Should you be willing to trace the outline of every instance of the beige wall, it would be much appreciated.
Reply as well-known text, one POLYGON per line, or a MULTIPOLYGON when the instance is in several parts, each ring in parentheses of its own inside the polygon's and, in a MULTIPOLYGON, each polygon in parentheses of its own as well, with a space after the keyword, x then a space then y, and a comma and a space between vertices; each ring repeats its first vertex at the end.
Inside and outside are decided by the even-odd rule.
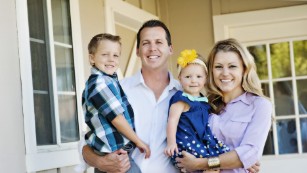
POLYGON ((84 77, 85 81, 88 77, 90 73, 90 65, 88 59, 88 51, 87 46, 91 38, 95 35, 99 33, 101 33, 105 31, 104 18, 104 11, 103 0, 91 0, 90 2, 85 0, 80 0, 79 2, 80 14, 81 30, 83 50, 84 70, 85 75, 84 77))
POLYGON ((160 13, 160 17, 168 26, 172 35, 172 38, 174 50, 174 54, 172 57, 170 64, 173 74, 177 74, 176 71, 176 64, 177 58, 182 50, 187 49, 196 49, 197 52, 204 56, 207 54, 207 50, 213 42, 212 18, 211 15, 211 0, 194 0, 190 1, 182 0, 159 0, 160 13))
POLYGON ((1 139, 0 146, 0 168, 1 172, 5 172, 20 173, 25 172, 25 149, 23 127, 23 120, 22 109, 20 68, 18 50, 18 43, 16 23, 16 10, 15 1, 9 0, 1 0, 0 11, 2 15, 0 15, 0 24, 1 22, 0 33, 1 37, 0 42, 1 61, 0 74, 1 83, 0 88, 0 95, 1 99, 0 103, 1 107, 0 135, 1 139))
MULTIPOLYGON (((272 1, 264 0, 193 0, 189 1, 185 0, 124 0, 124 1, 153 14, 158 15, 162 21, 166 23, 171 32, 174 49, 174 53, 170 60, 170 69, 176 76, 176 61, 179 54, 183 49, 196 49, 199 53, 205 57, 207 56, 214 42, 212 16, 217 15, 241 12, 256 10, 267 9, 297 5, 307 4, 307 1, 292 1, 276 0, 272 1)), ((91 3, 81 0, 80 3, 80 12, 84 55, 85 73, 85 80, 89 74, 89 65, 87 57, 87 44, 93 35, 100 32, 104 32, 104 17, 103 0, 91 0, 91 3)), ((127 66, 122 64, 122 68, 127 66)))
POLYGON ((205 57, 207 56, 213 44, 214 44, 212 15, 216 15, 233 13, 256 10, 276 8, 296 5, 307 4, 307 1, 290 1, 276 0, 272 1, 268 0, 189 0, 191 1, 183 0, 158 0, 160 14, 160 19, 166 23, 171 31, 174 48, 175 52, 171 60, 171 68, 173 73, 176 74, 176 60, 181 50, 194 48, 205 57))

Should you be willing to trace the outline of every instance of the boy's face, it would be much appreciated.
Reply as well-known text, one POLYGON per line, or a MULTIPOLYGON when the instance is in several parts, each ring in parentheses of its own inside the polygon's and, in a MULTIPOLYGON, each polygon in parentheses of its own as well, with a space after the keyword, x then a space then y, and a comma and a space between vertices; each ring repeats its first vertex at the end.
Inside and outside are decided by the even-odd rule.
POLYGON ((121 46, 118 42, 114 42, 109 40, 102 40, 98 45, 97 49, 95 53, 89 55, 90 63, 95 65, 98 69, 110 75, 112 75, 115 73, 119 66, 119 60, 121 52, 121 46))

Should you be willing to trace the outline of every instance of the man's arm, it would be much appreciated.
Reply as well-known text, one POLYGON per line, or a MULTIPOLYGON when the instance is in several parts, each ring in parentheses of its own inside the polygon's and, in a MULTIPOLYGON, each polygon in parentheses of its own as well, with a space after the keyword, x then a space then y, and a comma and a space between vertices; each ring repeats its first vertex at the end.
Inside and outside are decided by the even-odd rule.
POLYGON ((94 152, 92 148, 91 148, 87 145, 85 145, 82 150, 82 153, 83 157, 87 164, 100 170, 101 171, 111 173, 115 172, 118 173, 125 173, 130 168, 130 164, 127 152, 121 149, 114 152, 106 155, 104 156, 100 156, 94 152))

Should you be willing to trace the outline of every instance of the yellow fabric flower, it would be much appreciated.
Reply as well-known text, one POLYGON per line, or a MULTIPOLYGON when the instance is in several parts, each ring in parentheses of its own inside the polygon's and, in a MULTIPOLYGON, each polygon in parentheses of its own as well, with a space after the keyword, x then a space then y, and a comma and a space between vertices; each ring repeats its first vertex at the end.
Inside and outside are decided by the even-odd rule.
POLYGON ((189 63, 193 62, 197 57, 197 53, 196 50, 192 49, 192 50, 185 49, 187 50, 183 50, 181 53, 181 55, 177 60, 177 64, 181 66, 182 68, 186 67, 189 63))

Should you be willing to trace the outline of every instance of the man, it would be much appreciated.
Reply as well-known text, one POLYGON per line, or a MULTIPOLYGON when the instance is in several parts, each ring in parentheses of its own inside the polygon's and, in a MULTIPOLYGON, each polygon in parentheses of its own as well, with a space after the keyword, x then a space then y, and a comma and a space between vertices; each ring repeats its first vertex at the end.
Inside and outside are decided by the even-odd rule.
MULTIPOLYGON (((171 97, 180 87, 179 83, 173 77, 168 70, 168 58, 172 55, 173 51, 171 40, 171 36, 169 31, 165 24, 158 20, 149 20, 142 25, 137 34, 137 55, 140 57, 142 64, 141 70, 132 77, 125 79, 121 82, 122 87, 127 96, 129 101, 131 104, 135 114, 135 127, 137 135, 147 144, 150 146, 151 152, 150 158, 146 159, 144 154, 137 149, 132 153, 132 157, 143 173, 155 173, 159 172, 164 173, 175 173, 179 171, 171 164, 170 160, 163 152, 166 145, 166 128, 167 122, 169 101, 171 97)), ((97 173, 101 171, 106 172, 125 172, 129 169, 130 165, 127 152, 121 149, 114 153, 103 156, 97 156, 89 146, 84 146, 82 151, 83 157, 88 164, 96 168, 95 172, 97 173)))

